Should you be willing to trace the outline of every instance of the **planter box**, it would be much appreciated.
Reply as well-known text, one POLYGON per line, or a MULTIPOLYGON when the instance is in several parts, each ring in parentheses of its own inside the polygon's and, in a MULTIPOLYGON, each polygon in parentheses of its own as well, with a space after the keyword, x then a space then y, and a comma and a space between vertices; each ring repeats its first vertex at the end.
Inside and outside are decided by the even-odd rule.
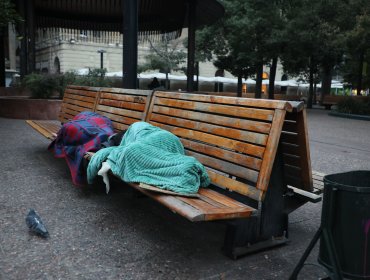
POLYGON ((62 100, 44 99, 30 99, 29 97, 19 96, 10 97, 0 96, 0 117, 19 119, 45 120, 57 120, 61 108, 62 100))
POLYGON ((20 87, 0 87, 0 96, 31 96, 31 92, 28 89, 20 87))

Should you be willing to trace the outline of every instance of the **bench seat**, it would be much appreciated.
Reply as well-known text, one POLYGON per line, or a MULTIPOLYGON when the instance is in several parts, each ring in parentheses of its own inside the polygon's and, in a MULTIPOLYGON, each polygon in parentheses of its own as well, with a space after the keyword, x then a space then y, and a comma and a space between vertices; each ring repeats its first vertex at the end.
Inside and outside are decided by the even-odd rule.
POLYGON ((200 188, 197 194, 197 197, 188 197, 176 195, 170 195, 148 190, 140 187, 138 184, 129 184, 133 187, 168 208, 172 211, 184 217, 193 222, 219 220, 223 220, 239 218, 247 218, 258 211, 251 207, 220 193, 208 188, 200 188))
MULTIPOLYGON (((230 197, 215 191, 210 188, 200 188, 197 194, 195 194, 189 197, 177 194, 170 191, 161 190, 161 189, 143 184, 125 183, 142 193, 170 209, 171 211, 180 215, 188 219, 189 221, 194 222, 217 220, 223 220, 239 218, 247 218, 257 213, 257 210, 230 197)), ((94 153, 92 152, 88 152, 84 155, 85 159, 90 160, 94 153)), ((114 176, 115 175, 110 172, 110 175, 114 176)))
POLYGON ((27 123, 33 128, 45 137, 50 140, 54 140, 55 139, 58 132, 62 126, 60 122, 55 120, 26 120, 27 123))

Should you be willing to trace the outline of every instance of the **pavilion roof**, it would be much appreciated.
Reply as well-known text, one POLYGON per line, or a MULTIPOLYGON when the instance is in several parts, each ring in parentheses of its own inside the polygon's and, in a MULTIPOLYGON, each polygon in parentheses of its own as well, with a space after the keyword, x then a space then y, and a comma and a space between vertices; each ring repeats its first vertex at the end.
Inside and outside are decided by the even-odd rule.
MULTIPOLYGON (((117 31, 122 32, 123 15, 122 0, 35 0, 36 28, 42 28, 54 27, 86 30, 117 31)), ((139 0, 139 32, 151 35, 180 31, 184 27, 186 27, 186 20, 188 8, 188 0, 139 0)), ((197 26, 209 24, 215 21, 224 14, 224 7, 216 0, 198 0, 196 15, 197 15, 197 26)))

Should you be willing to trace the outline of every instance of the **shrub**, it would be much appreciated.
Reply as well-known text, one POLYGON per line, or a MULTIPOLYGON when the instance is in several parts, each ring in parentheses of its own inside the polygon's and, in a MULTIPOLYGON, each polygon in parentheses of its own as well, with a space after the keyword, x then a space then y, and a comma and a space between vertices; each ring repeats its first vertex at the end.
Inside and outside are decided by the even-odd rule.
POLYGON ((54 75, 49 75, 32 73, 26 76, 25 77, 22 82, 22 85, 30 89, 32 96, 32 98, 38 98, 45 99, 49 98, 56 92, 60 92, 61 88, 60 89, 61 86, 58 78, 54 75))
POLYGON ((351 114, 366 115, 370 115, 370 97, 367 98, 365 102, 358 100, 353 99, 355 98, 350 97, 346 97, 346 98, 338 102, 337 107, 338 112, 342 113, 351 114))
POLYGON ((105 75, 107 71, 104 67, 104 69, 96 68, 92 68, 94 69, 89 69, 89 71, 87 75, 83 76, 76 76, 76 78, 73 84, 84 86, 104 87, 108 87, 111 85, 111 81, 109 79, 105 78, 105 75))
POLYGON ((73 71, 67 72, 63 74, 41 74, 33 73, 26 76, 25 77, 22 82, 22 85, 30 89, 33 98, 46 99, 50 98, 53 94, 57 93, 59 94, 59 98, 63 98, 64 91, 66 86, 69 85, 92 86, 99 87, 108 87, 111 85, 111 81, 105 78, 106 69, 90 69, 88 74, 85 76, 79 76, 73 71))

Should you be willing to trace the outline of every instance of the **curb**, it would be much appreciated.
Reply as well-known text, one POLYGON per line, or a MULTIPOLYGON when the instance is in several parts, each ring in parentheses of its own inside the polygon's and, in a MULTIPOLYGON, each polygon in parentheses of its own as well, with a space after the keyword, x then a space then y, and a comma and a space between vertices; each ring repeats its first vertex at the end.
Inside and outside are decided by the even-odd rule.
POLYGON ((338 117, 353 119, 361 120, 370 121, 370 116, 364 115, 348 114, 336 112, 329 112, 328 115, 338 117))

